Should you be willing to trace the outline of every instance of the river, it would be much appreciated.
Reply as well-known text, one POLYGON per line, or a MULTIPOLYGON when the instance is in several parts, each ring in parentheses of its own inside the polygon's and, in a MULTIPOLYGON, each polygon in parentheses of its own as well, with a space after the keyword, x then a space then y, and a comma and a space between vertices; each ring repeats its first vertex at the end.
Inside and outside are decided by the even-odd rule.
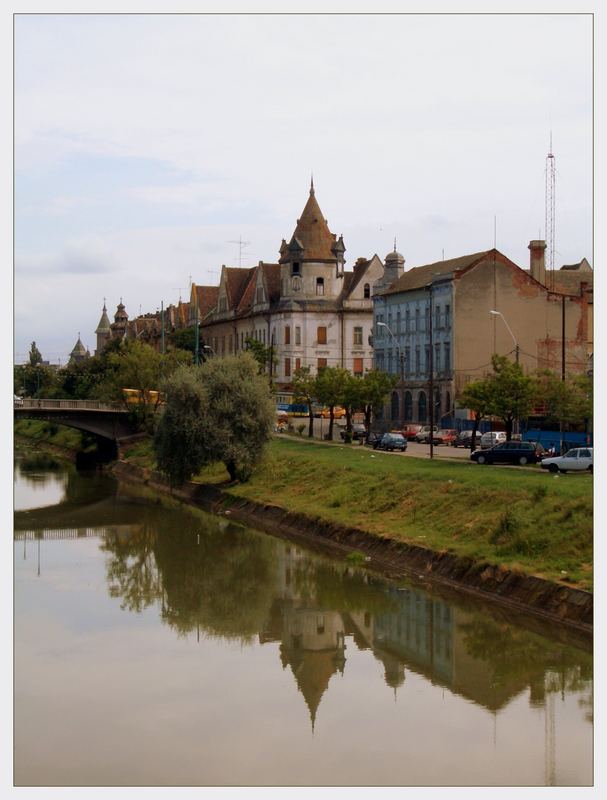
POLYGON ((592 645, 544 623, 404 581, 388 582, 356 565, 330 558, 300 546, 122 484, 99 472, 84 474, 47 456, 19 455, 15 468, 14 594, 14 778, 16 786, 193 786, 474 786, 591 785, 593 780, 592 645))

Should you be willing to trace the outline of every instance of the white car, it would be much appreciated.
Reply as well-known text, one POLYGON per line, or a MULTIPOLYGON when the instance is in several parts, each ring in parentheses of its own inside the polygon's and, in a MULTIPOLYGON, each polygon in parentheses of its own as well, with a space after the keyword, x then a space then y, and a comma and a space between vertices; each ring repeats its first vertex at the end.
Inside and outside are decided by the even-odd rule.
POLYGON ((483 433, 480 437, 480 445, 481 449, 487 449, 507 441, 506 431, 494 431, 483 433))
POLYGON ((593 448, 575 448, 568 451, 565 455, 556 457, 546 458, 541 461, 541 468, 546 469, 552 472, 583 471, 593 472, 593 448))
POLYGON ((15 394, 14 395, 14 404, 15 406, 19 405, 19 406, 23 405, 23 399, 22 397, 15 394))

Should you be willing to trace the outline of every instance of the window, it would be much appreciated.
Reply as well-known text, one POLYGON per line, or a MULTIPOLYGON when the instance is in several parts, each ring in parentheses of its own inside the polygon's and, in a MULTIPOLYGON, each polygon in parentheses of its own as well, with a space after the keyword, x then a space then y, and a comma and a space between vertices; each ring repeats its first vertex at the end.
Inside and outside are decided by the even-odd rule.
POLYGON ((296 347, 301 345, 301 327, 296 325, 295 330, 295 343, 296 347))
POLYGON ((354 358, 353 371, 354 376, 362 376, 363 372, 363 358, 354 358))
POLYGON ((418 332, 421 330, 420 321, 420 311, 417 307, 417 309, 415 309, 415 331, 418 332))
POLYGON ((264 294, 263 289, 262 287, 258 287, 256 291, 256 302, 258 303, 262 303, 264 299, 264 294))
POLYGON ((419 422, 426 422, 426 396, 424 392, 420 392, 418 399, 418 418, 419 422))
POLYGON ((379 351, 375 351, 375 363, 376 369, 384 371, 384 354, 383 350, 379 351))
POLYGON ((388 350, 387 353, 387 371, 388 373, 392 373, 392 350, 388 350))
POLYGON ((364 298, 366 299, 370 298, 370 284, 366 283, 365 282, 363 292, 364 290, 364 298))
POLYGON ((407 376, 411 370, 411 358, 410 347, 406 346, 404 349, 404 369, 407 376))
POLYGON ((413 408, 412 405, 412 397, 411 392, 407 391, 405 394, 404 403, 404 421, 411 421, 413 408))
POLYGON ((405 312, 405 332, 409 332, 410 330, 410 322, 411 324, 410 315, 410 311, 408 307, 405 312))
POLYGON ((327 343, 327 329, 323 326, 319 326, 317 329, 317 344, 321 345, 327 343))
POLYGON ((435 320, 434 324, 437 329, 440 328, 440 306, 438 305, 436 306, 435 307, 435 320))
POLYGON ((451 324, 450 315, 450 305, 445 305, 445 326, 446 328, 450 328, 451 324))
POLYGON ((286 377, 290 377, 291 373, 291 359, 289 358, 285 358, 284 367, 284 376, 286 377))
POLYGON ((420 348, 419 346, 415 348, 415 372, 418 376, 421 372, 421 363, 420 352, 420 348))
POLYGON ((325 358, 318 358, 317 361, 317 371, 319 372, 323 369, 327 367, 327 359, 325 358))
POLYGON ((397 310, 396 321, 396 333, 399 334, 401 333, 401 312, 397 310))
POLYGON ((424 317, 424 326, 425 324, 424 330, 429 330, 430 328, 430 307, 428 304, 425 308, 424 317))
POLYGON ((300 275, 300 263, 298 262, 293 262, 292 265, 292 275, 300 275))
POLYGON ((425 346, 425 370, 428 375, 430 374, 431 364, 430 366, 431 350, 429 346, 425 346))
POLYGON ((435 344, 434 349, 434 367, 435 371, 440 372, 441 367, 440 364, 440 344, 435 344))
POLYGON ((301 357, 300 359, 299 357, 295 359, 295 369, 296 371, 301 369, 301 357))
POLYGON ((445 409, 450 415, 452 410, 451 407, 451 397, 449 392, 446 392, 445 403, 446 405, 445 409))
POLYGON ((353 342, 354 346, 362 346, 363 342, 363 327, 354 327, 353 332, 353 342))
POLYGON ((449 373, 451 369, 451 359, 450 346, 450 342, 444 342, 443 348, 444 350, 444 362, 443 367, 445 372, 449 373))
POLYGON ((284 331, 284 341, 285 345, 290 345, 291 341, 290 332, 290 326, 286 325, 284 331))
POLYGON ((316 282, 316 295, 319 296, 324 296, 324 278, 320 277, 317 277, 316 282))

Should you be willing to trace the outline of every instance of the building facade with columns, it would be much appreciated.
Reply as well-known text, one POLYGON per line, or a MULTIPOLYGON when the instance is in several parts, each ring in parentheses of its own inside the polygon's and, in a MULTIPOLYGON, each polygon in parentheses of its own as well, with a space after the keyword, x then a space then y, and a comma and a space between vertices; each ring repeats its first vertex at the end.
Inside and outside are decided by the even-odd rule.
POLYGON ((533 241, 529 244, 530 269, 522 269, 497 250, 493 249, 421 266, 403 272, 402 276, 388 287, 376 286, 374 301, 374 355, 376 367, 403 377, 384 411, 386 420, 424 423, 430 419, 430 367, 432 363, 434 419, 438 425, 453 424, 457 396, 468 383, 492 372, 491 357, 495 352, 519 361, 527 374, 539 368, 567 374, 587 372, 592 350, 592 270, 586 260, 552 271, 546 271, 544 259, 545 241, 533 241))
POLYGON ((317 201, 312 184, 306 204, 289 240, 282 239, 278 263, 260 262, 252 268, 222 267, 216 305, 202 321, 202 334, 206 346, 219 357, 245 349, 247 337, 257 340, 272 351, 272 376, 279 392, 288 398, 294 373, 299 367, 310 367, 312 374, 327 366, 346 368, 354 374, 361 375, 373 366, 373 354, 371 342, 374 285, 383 278, 387 269, 392 282, 398 278, 398 265, 384 264, 376 254, 371 259, 359 258, 350 272, 345 269, 345 245, 342 237, 331 233, 317 201))

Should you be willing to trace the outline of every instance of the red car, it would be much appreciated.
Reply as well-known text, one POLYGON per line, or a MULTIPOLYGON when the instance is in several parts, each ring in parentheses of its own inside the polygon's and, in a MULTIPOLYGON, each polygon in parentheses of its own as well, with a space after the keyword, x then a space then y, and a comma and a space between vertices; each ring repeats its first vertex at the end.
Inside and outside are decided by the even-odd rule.
MULTIPOLYGON (((451 429, 440 429, 434 433, 433 438, 433 444, 438 445, 451 445, 455 440, 457 436, 457 430, 451 429)), ((430 438, 428 435, 427 440, 429 444, 430 438)))
POLYGON ((416 436, 422 429, 423 425, 413 424, 407 424, 402 432, 407 440, 414 440, 416 436))

